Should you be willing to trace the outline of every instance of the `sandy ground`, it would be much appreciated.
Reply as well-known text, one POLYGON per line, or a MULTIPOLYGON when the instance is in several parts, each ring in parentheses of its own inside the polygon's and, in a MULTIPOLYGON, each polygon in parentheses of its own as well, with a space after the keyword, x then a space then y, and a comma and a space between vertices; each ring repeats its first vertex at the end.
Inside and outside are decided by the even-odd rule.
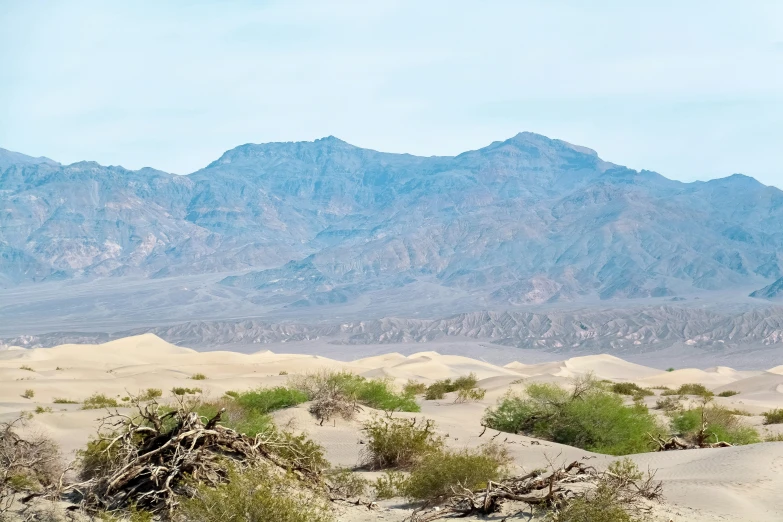
MULTIPOLYGON (((574 376, 592 371, 600 379, 635 382, 645 386, 673 386, 696 381, 715 391, 734 390, 740 394, 715 401, 750 413, 746 420, 763 430, 783 431, 783 425, 763 427, 761 412, 783 407, 783 366, 763 371, 738 371, 725 367, 664 371, 630 363, 609 355, 578 357, 558 362, 527 364, 521 361, 499 366, 465 357, 426 351, 409 355, 390 353, 347 362, 311 355, 285 355, 267 351, 250 354, 227 352, 199 352, 167 343, 152 335, 142 335, 99 345, 67 345, 46 349, 0 351, 0 420, 10 420, 39 406, 53 411, 33 415, 29 427, 56 438, 68 459, 94 434, 103 410, 81 410, 79 404, 57 404, 55 398, 81 401, 96 392, 119 398, 147 388, 201 387, 205 396, 219 397, 229 390, 241 390, 285 384, 288 375, 326 368, 344 369, 369 377, 390 377, 401 384, 412 378, 426 383, 475 372, 487 394, 482 402, 455 405, 449 397, 441 401, 421 401, 422 415, 433 419, 452 447, 476 446, 498 432, 481 433, 480 420, 486 408, 510 389, 522 389, 526 383, 538 381, 563 382, 574 376), (206 374, 207 380, 195 381, 189 378, 196 373, 206 374), (24 398, 25 390, 34 390, 33 398, 24 398)), ((642 468, 657 469, 664 486, 665 503, 657 508, 664 521, 783 521, 783 441, 730 448, 642 454, 631 456, 642 468)), ((373 412, 365 410, 357 419, 318 426, 304 406, 276 412, 276 422, 304 431, 323 445, 333 465, 356 466, 361 451, 361 421, 373 412)), ((606 466, 612 458, 561 445, 503 433, 496 438, 508 446, 519 470, 543 467, 548 461, 561 462, 585 459, 598 466, 606 466)), ((366 520, 401 520, 411 511, 395 501, 381 503, 381 509, 373 512, 344 508, 339 518, 344 522, 366 520)))

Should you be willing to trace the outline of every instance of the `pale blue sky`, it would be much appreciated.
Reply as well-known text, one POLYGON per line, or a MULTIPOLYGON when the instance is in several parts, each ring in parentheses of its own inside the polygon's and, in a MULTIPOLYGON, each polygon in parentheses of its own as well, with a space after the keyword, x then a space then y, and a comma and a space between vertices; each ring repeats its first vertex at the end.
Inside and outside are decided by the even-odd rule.
POLYGON ((70 1, 0 0, 0 147, 68 162, 86 159, 133 168, 148 166, 186 174, 208 164, 228 149, 247 142, 308 140, 332 134, 358 146, 424 155, 460 153, 528 130, 594 148, 607 160, 685 180, 715 178, 739 171, 783 188, 783 2, 778 0, 633 2, 626 0, 558 1, 290 1, 280 2, 138 1, 70 1))

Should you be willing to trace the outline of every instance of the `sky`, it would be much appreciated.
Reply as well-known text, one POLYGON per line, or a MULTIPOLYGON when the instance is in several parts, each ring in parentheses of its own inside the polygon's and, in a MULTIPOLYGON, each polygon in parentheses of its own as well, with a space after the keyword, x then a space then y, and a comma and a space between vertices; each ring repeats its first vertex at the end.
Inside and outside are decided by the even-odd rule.
POLYGON ((408 1, 142 1, 133 2, 0 0, 0 147, 65 163, 88 160, 135 169, 147 166, 184 175, 205 166, 227 150, 245 143, 310 140, 331 134, 360 147, 422 155, 454 155, 528 130, 592 148, 608 161, 686 181, 723 177, 739 172, 783 188, 783 2, 778 0, 630 2, 626 0, 408 1))

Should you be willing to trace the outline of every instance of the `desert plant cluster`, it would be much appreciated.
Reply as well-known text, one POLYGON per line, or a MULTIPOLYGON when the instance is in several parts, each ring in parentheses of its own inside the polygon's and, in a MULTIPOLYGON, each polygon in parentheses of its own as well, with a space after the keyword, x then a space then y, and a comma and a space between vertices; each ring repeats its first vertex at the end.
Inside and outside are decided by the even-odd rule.
MULTIPOLYGON (((613 521, 643 522, 650 504, 662 495, 653 472, 641 473, 629 459, 617 460, 603 470, 583 462, 550 462, 548 467, 513 476, 508 446, 487 435, 484 445, 454 448, 432 419, 420 416, 419 400, 453 394, 454 402, 484 399, 475 374, 426 384, 410 381, 398 389, 390 379, 368 379, 342 370, 290 375, 285 386, 229 392, 212 399, 195 389, 174 388, 166 399, 161 389, 149 388, 118 400, 99 392, 81 401, 81 408, 105 410, 99 428, 71 466, 63 466, 57 446, 49 438, 23 434, 24 418, 0 425, 0 518, 30 509, 25 504, 35 497, 69 501, 74 508, 95 519, 116 522, 187 521, 208 522, 277 520, 295 522, 329 522, 335 520, 335 504, 374 507, 374 500, 399 497, 415 506, 408 522, 423 522, 453 516, 496 514, 507 503, 522 503, 549 522, 613 521), (305 435, 276 426, 272 413, 305 404, 316 425, 339 418, 355 422, 359 411, 362 437, 358 469, 382 473, 373 481, 366 480, 353 469, 331 467, 319 445, 305 435), (75 482, 65 480, 67 470, 79 477, 75 482)), ((489 430, 521 434, 612 455, 748 444, 762 440, 757 431, 743 421, 743 413, 717 404, 712 393, 701 385, 684 385, 675 390, 662 389, 653 412, 643 402, 655 392, 632 383, 602 382, 589 375, 573 379, 567 386, 533 382, 520 391, 508 393, 484 412, 479 438, 489 430)), ((766 424, 783 423, 780 409, 765 413, 766 424)), ((76 400, 58 398, 56 404, 79 404, 76 400)), ((39 405, 36 413, 50 413, 52 409, 39 405)))

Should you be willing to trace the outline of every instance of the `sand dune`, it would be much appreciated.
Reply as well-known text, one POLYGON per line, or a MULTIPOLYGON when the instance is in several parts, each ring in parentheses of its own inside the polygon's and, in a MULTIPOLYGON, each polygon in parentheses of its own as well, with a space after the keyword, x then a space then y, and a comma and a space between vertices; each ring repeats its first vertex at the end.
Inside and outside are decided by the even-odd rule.
MULTIPOLYGON (((610 355, 577 357, 557 362, 534 364, 519 362, 499 366, 466 357, 424 351, 406 356, 395 352, 346 362, 312 355, 277 354, 267 350, 249 354, 229 352, 199 352, 170 344, 152 335, 142 335, 99 345, 64 345, 49 349, 0 351, 0 419, 6 420, 39 406, 52 408, 54 412, 35 415, 31 425, 56 437, 66 454, 72 455, 94 431, 102 411, 79 409, 79 404, 54 404, 55 397, 79 401, 97 392, 118 398, 145 388, 200 387, 206 396, 219 396, 228 391, 285 384, 289 374, 339 368, 369 377, 389 377, 401 384, 410 379, 425 382, 475 373, 481 387, 488 391, 483 401, 458 405, 449 397, 440 401, 421 401, 422 414, 433 419, 454 448, 482 444, 480 420, 485 410, 510 389, 522 390, 527 382, 566 382, 569 378, 590 372, 602 379, 637 382, 644 385, 676 387, 687 382, 699 382, 717 392, 730 389, 740 393, 734 397, 720 398, 720 403, 758 413, 766 409, 783 406, 783 366, 760 372, 740 372, 726 367, 682 369, 668 372, 631 363, 610 355), (202 372, 208 379, 195 381, 189 377, 202 372), (31 399, 21 397, 28 388, 35 392, 31 399)), ((738 521, 783 520, 783 499, 777 493, 783 489, 783 443, 771 443, 732 448, 644 454, 632 456, 640 465, 658 469, 665 488, 666 502, 659 511, 675 521, 733 520, 738 521)), ((373 412, 365 410, 357 420, 333 422, 331 426, 318 426, 303 406, 275 413, 277 420, 306 432, 325 447, 328 458, 338 465, 353 466, 359 459, 360 420, 373 412)), ((532 443, 532 438, 504 433, 499 439, 508 446, 519 469, 529 469, 546 465, 547 459, 572 460, 587 458, 601 467, 613 458, 549 442, 532 443)), ((408 512, 387 506, 382 512, 384 520, 401 520, 408 512)))

